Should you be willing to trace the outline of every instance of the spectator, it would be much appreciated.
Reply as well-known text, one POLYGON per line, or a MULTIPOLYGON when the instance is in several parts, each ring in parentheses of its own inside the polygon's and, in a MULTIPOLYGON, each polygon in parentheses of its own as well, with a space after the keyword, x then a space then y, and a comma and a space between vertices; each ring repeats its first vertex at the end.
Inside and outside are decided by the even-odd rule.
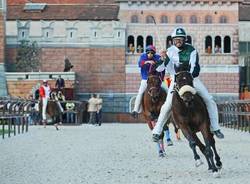
POLYGON ((207 53, 209 54, 213 53, 212 52, 211 46, 208 46, 206 50, 207 53))
POLYGON ((218 45, 216 45, 214 50, 216 54, 217 53, 222 53, 221 47, 218 45))
POLYGON ((75 104, 72 102, 67 102, 66 104, 66 108, 67 112, 66 115, 67 123, 74 123, 74 116, 75 104))
POLYGON ((88 124, 90 124, 94 125, 96 122, 96 115, 97 111, 98 99, 96 98, 96 94, 92 94, 94 95, 91 95, 91 97, 88 101, 88 109, 89 115, 90 115, 88 124))
POLYGON ((101 126, 102 118, 102 104, 103 102, 102 97, 101 99, 99 94, 97 94, 98 103, 97 107, 96 120, 96 125, 97 123, 100 127, 101 126))
POLYGON ((143 51, 143 49, 141 45, 138 45, 137 49, 137 53, 142 53, 143 51))
POLYGON ((129 44, 128 52, 134 54, 135 50, 135 49, 132 43, 129 44))
POLYGON ((62 90, 65 86, 65 82, 63 78, 61 78, 61 75, 59 75, 57 81, 56 79, 55 88, 59 89, 57 90, 62 90))

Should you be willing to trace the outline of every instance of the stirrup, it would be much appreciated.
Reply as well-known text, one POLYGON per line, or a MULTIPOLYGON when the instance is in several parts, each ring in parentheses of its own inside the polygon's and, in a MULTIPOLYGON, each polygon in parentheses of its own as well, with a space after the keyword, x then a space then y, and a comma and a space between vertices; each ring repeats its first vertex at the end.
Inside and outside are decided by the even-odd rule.
POLYGON ((138 118, 139 115, 140 114, 135 111, 134 110, 131 114, 132 117, 136 119, 138 118))
POLYGON ((153 134, 152 137, 152 141, 155 142, 159 142, 160 138, 160 135, 156 134, 153 134))

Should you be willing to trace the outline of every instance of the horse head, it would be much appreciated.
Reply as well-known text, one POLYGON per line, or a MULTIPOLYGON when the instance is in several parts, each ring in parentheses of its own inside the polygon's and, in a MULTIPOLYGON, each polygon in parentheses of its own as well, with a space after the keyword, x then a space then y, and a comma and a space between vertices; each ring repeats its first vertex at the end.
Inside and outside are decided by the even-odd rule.
POLYGON ((161 79, 159 75, 155 75, 151 74, 152 75, 149 75, 147 82, 147 90, 150 97, 155 101, 158 101, 156 100, 160 97, 161 87, 161 83, 162 83, 161 79))
POLYGON ((191 107, 193 104, 194 95, 196 94, 196 91, 193 85, 193 78, 191 73, 187 71, 178 71, 180 72, 176 73, 175 78, 176 85, 175 89, 180 97, 183 101, 184 103, 187 107, 191 107))

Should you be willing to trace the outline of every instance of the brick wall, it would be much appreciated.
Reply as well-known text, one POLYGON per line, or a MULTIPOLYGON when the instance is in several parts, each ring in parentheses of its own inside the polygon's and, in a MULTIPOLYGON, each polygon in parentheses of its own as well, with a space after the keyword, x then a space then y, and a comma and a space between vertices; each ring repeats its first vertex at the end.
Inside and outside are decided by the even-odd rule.
POLYGON ((77 88, 78 92, 83 93, 88 93, 99 92, 97 93, 107 92, 120 93, 125 92, 125 48, 69 48, 63 49, 47 48, 42 50, 42 71, 63 71, 64 65, 64 56, 68 57, 70 61, 74 66, 73 71, 77 73, 76 80, 80 82, 77 88))
MULTIPOLYGON (((34 88, 38 83, 42 84, 42 81, 40 80, 8 80, 7 83, 8 92, 10 96, 14 97, 18 97, 27 98, 31 93, 32 95, 32 88, 34 88)), ((65 80, 65 87, 71 87, 74 82, 75 81, 71 81, 67 80, 66 82, 65 80)), ((49 85, 53 88, 55 85, 55 80, 48 80, 49 85)))

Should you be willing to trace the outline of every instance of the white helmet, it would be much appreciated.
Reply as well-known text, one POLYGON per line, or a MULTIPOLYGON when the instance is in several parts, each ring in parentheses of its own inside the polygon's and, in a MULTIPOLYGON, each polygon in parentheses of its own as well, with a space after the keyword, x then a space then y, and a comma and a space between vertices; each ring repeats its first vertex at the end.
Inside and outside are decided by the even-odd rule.
POLYGON ((178 28, 175 28, 171 35, 172 39, 178 37, 183 37, 185 40, 187 36, 185 31, 184 28, 180 27, 176 27, 178 28))
POLYGON ((47 80, 43 80, 43 83, 47 83, 48 81, 47 80))

